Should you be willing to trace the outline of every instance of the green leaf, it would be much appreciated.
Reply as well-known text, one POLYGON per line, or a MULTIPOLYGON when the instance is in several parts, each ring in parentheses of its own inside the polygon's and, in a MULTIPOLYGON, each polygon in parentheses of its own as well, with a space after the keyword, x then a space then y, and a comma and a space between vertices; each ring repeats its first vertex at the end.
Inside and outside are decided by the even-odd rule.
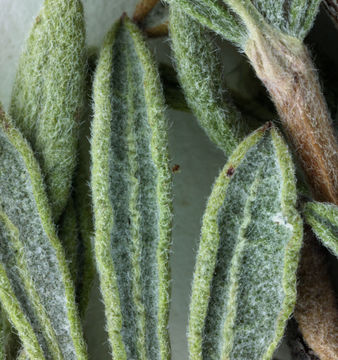
POLYGON ((193 18, 200 23, 228 40, 237 44, 242 44, 247 37, 246 29, 236 16, 229 12, 228 10, 220 0, 167 0, 165 1, 171 5, 175 5, 185 13, 193 18))
POLYGON ((296 300, 296 273, 302 237, 302 222, 296 210, 296 190, 294 170, 290 154, 285 143, 275 128, 268 123, 247 137, 236 149, 221 172, 215 183, 204 215, 200 242, 193 280, 188 335, 190 359, 270 359, 282 336, 286 322, 292 311, 296 300))
POLYGON ((22 349, 19 354, 17 358, 17 360, 29 360, 29 356, 28 358, 27 353, 24 349, 22 349))
POLYGON ((255 0, 222 0, 243 22, 246 27, 250 37, 255 37, 256 31, 268 37, 272 27, 283 33, 298 38, 302 41, 312 26, 318 11, 321 0, 295 0, 291 1, 255 0))
POLYGON ((5 360, 6 358, 6 317, 1 307, 0 308, 0 360, 5 360))
POLYGON ((116 23, 106 37, 100 54, 94 82, 94 117, 92 131, 92 177, 91 181, 94 207, 95 231, 95 250, 97 267, 100 275, 101 289, 105 306, 109 339, 115 359, 170 359, 168 320, 170 294, 169 251, 171 242, 172 210, 171 188, 172 184, 168 155, 167 125, 163 95, 156 66, 139 30, 125 17, 116 23))
POLYGON ((97 53, 96 49, 88 49, 88 69, 86 79, 87 101, 86 101, 80 126, 80 134, 78 148, 78 162, 73 183, 73 190, 68 202, 66 209, 60 219, 59 228, 59 235, 64 247, 67 260, 69 264, 76 291, 76 298, 81 318, 84 318, 88 304, 95 274, 95 267, 94 263, 92 242, 93 232, 93 224, 92 203, 90 193, 90 144, 89 140, 90 134, 90 124, 92 117, 91 99, 93 74, 97 57, 97 53))
POLYGON ((17 359, 16 358, 21 345, 20 340, 16 331, 8 319, 8 317, 4 308, 0 306, 1 336, 1 341, 2 345, 0 360, 2 355, 5 360, 17 359))
POLYGON ((90 128, 93 115, 92 102, 92 96, 93 80, 97 59, 97 49, 88 49, 88 71, 86 80, 87 99, 84 114, 80 128, 80 134, 79 149, 78 153, 79 161, 74 181, 74 201, 77 217, 77 221, 79 232, 79 273, 77 285, 77 296, 80 314, 83 319, 89 302, 90 294, 96 272, 94 261, 92 240, 94 235, 93 213, 90 183, 90 128))
POLYGON ((170 36, 179 80, 189 106, 195 115, 201 126, 206 132, 211 140, 229 156, 248 130, 245 125, 241 114, 234 105, 230 97, 223 88, 221 61, 220 62, 219 50, 215 43, 215 39, 197 22, 185 13, 176 5, 170 5, 170 36))
POLYGON ((187 112, 191 112, 191 111, 186 102, 184 95, 177 78, 177 74, 174 68, 170 65, 164 63, 160 63, 159 68, 160 80, 162 84, 166 103, 170 108, 180 111, 187 112))
POLYGON ((289 31, 290 34, 299 38, 304 39, 307 34, 311 28, 318 12, 321 0, 291 0, 289 5, 289 9, 288 13, 289 17, 288 21, 289 31))
POLYGON ((1 277, 4 287, 0 295, 2 303, 11 321, 16 328, 27 352, 32 359, 40 359, 41 348, 46 359, 63 357, 67 359, 86 359, 86 353, 75 303, 74 290, 60 241, 56 235, 39 167, 29 146, 17 129, 13 127, 11 120, 0 110, 0 181, 1 257, 1 277), (33 343, 35 336, 39 344, 33 343), (28 347, 32 347, 35 356, 28 347))
POLYGON ((47 192, 52 208, 54 219, 58 219, 66 205, 69 195, 73 173, 76 163, 76 152, 78 137, 78 121, 81 114, 84 99, 85 63, 85 40, 84 19, 82 6, 79 0, 45 0, 43 7, 36 19, 20 59, 11 99, 10 113, 15 123, 33 148, 42 169, 47 187, 47 192))
POLYGON ((2 304, 10 318, 12 322, 15 326, 19 334, 21 340, 25 347, 27 352, 32 359, 45 360, 44 354, 40 346, 30 323, 27 319, 22 309, 14 291, 12 287, 11 288, 11 283, 2 264, 0 262, 0 297, 2 304))
POLYGON ((269 22, 269 23, 277 28, 282 29, 286 26, 285 16, 285 9, 287 6, 288 0, 277 0, 279 1, 271 0, 252 0, 252 2, 256 8, 260 11, 269 22))
POLYGON ((73 199, 71 196, 68 200, 68 203, 63 214, 60 219, 59 232, 58 234, 64 249, 65 255, 71 275, 73 281, 76 286, 78 278, 79 263, 78 265, 79 257, 79 239, 78 237, 79 233, 77 217, 73 199))
POLYGON ((301 39, 303 39, 311 28, 318 11, 321 0, 281 0, 277 1, 273 0, 253 0, 252 2, 260 13, 263 15, 265 20, 271 25, 277 29, 285 33, 301 39))
POLYGON ((247 40, 251 37, 258 31, 268 36, 273 28, 279 32, 296 37, 303 40, 311 28, 319 9, 320 0, 281 0, 277 1, 273 0, 225 0, 221 1, 217 0, 165 0, 171 5, 177 5, 183 11, 204 26, 220 35, 227 40, 232 42, 244 49, 247 40))
POLYGON ((323 244, 326 247, 338 258, 338 206, 331 203, 309 202, 304 206, 304 214, 306 222, 311 226, 313 231, 323 244))
MULTIPOLYGON (((30 320, 30 323, 39 343, 46 354, 52 355, 55 354, 57 358, 62 358, 54 330, 44 308, 41 304, 41 300, 37 292, 34 284, 31 278, 30 272, 25 259, 25 254, 24 244, 21 242, 18 228, 14 225, 4 212, 0 209, 0 221, 1 245, 0 251, 1 257, 1 262, 3 265, 15 295, 22 309, 24 316, 30 320)), ((12 319, 12 314, 10 314, 10 319, 12 319)), ((13 326, 18 326, 15 322, 13 326)))

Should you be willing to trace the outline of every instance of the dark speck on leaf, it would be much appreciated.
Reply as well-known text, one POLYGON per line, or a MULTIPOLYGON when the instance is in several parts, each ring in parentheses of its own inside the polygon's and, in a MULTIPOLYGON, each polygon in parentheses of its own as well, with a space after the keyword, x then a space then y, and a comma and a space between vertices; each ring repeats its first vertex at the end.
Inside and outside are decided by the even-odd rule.
POLYGON ((180 169, 180 165, 176 164, 172 167, 172 172, 175 173, 177 173, 180 169))
POLYGON ((228 175, 226 176, 230 176, 229 177, 233 175, 235 171, 235 169, 231 166, 230 165, 229 169, 228 169, 226 174, 228 175))

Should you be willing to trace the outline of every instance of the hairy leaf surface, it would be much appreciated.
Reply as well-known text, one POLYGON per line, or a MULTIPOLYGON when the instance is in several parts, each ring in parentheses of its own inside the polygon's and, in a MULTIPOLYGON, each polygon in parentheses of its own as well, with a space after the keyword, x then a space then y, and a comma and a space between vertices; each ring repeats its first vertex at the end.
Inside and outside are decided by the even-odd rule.
MULTIPOLYGON (((86 355, 75 303, 73 286, 60 242, 56 235, 39 167, 29 146, 17 129, 14 128, 10 120, 4 113, 0 111, 0 200, 2 235, 1 248, 1 263, 5 286, 10 288, 17 298, 12 300, 17 303, 32 328, 46 359, 60 358, 57 354, 59 348, 64 359, 85 359, 86 355)), ((15 312, 8 303, 4 302, 5 309, 9 317, 21 336, 15 312)), ((25 346, 27 353, 29 349, 25 346)))
POLYGON ((294 170, 290 155, 285 144, 275 128, 268 124, 245 139, 236 149, 221 172, 214 185, 203 220, 202 232, 193 281, 190 310, 188 338, 191 359, 270 359, 283 334, 285 324, 293 309, 296 298, 296 273, 302 237, 302 222, 295 209, 296 201, 296 191, 294 170))
POLYGON ((306 204, 304 210, 304 214, 306 222, 311 225, 312 229, 316 235, 321 241, 334 255, 338 257, 338 206, 330 203, 310 202, 306 204))
POLYGON ((84 18, 82 6, 80 0, 45 0, 43 7, 36 19, 21 57, 13 89, 10 110, 13 120, 25 137, 30 143, 37 157, 46 180, 47 192, 52 208, 54 218, 58 219, 66 205, 70 191, 71 183, 76 162, 76 153, 78 137, 78 123, 84 101, 85 77, 85 41, 84 18))
POLYGON ((94 207, 95 229, 95 250, 101 282, 101 289, 105 305, 109 337, 114 357, 118 359, 169 359, 170 355, 168 329, 168 318, 170 291, 169 278, 169 253, 172 218, 171 177, 168 160, 167 137, 167 123, 164 114, 164 101, 157 69, 138 29, 128 19, 124 18, 115 24, 106 37, 99 59, 94 82, 94 118, 92 132, 92 188, 94 207))
POLYGON ((215 43, 215 39, 195 20, 189 16, 176 5, 170 5, 170 36, 174 53, 177 73, 188 104, 192 110, 200 124, 214 143, 228 155, 230 155, 239 142, 246 135, 247 130, 242 117, 240 113, 234 105, 230 97, 223 88, 222 71, 219 50, 215 43))

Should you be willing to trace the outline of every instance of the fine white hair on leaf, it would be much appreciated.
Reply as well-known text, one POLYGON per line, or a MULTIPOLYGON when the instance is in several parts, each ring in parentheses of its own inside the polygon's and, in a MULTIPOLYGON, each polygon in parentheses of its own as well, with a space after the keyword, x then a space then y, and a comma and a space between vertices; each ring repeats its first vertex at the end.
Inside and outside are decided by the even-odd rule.
POLYGON ((203 219, 200 243, 194 273, 190 306, 188 337, 190 358, 195 360, 210 359, 243 359, 270 360, 283 335, 287 320, 292 313, 296 300, 296 275, 302 238, 302 221, 296 210, 296 186, 293 163, 287 147, 278 131, 270 124, 266 124, 247 137, 239 144, 216 180, 211 193, 203 219))
POLYGON ((338 206, 331 203, 310 202, 305 205, 304 210, 304 216, 307 223, 311 226, 313 231, 317 237, 330 252, 338 258, 338 206))
POLYGON ((176 68, 181 86, 184 92, 187 103, 195 115, 199 123, 213 142, 229 156, 239 142, 248 132, 247 128, 241 114, 232 101, 229 94, 224 91, 223 84, 222 71, 219 50, 215 43, 215 40, 210 33, 195 20, 186 14, 178 5, 170 5, 170 37, 176 68))
MULTIPOLYGON (((86 359, 86 352, 75 302, 73 285, 61 244, 56 234, 39 166, 27 142, 13 125, 9 117, 0 109, 0 205, 3 210, 1 217, 7 229, 13 229, 8 234, 6 241, 11 248, 4 251, 2 256, 3 266, 14 292, 17 301, 21 308, 25 309, 25 316, 33 329, 39 343, 47 359, 51 359, 60 350, 65 359, 86 359), (13 266, 9 266, 9 261, 14 261, 18 271, 13 266), (18 292, 18 286, 23 290, 18 292), (28 292, 27 298, 23 295, 28 292)), ((9 306, 7 313, 16 328, 21 327, 20 322, 16 321, 16 315, 9 306)), ((1 232, 3 237, 6 232, 1 232)))
POLYGON ((104 302, 109 338, 114 358, 123 360, 140 358, 169 360, 170 354, 168 327, 168 318, 170 295, 169 255, 172 221, 171 176, 169 165, 167 130, 167 121, 165 115, 165 105, 157 68, 139 30, 129 19, 123 16, 106 36, 99 58, 94 81, 94 116, 92 128, 91 152, 92 162, 91 184, 93 197, 95 226, 95 250, 101 290, 104 302))
POLYGON ((42 9, 36 18, 19 61, 19 65, 13 87, 10 109, 10 113, 16 125, 30 143, 40 164, 46 182, 48 195, 55 220, 57 220, 65 207, 69 196, 72 178, 76 162, 76 153, 78 137, 78 124, 83 107, 85 92, 85 39, 84 18, 82 5, 79 0, 64 1, 58 0, 45 0, 42 9))

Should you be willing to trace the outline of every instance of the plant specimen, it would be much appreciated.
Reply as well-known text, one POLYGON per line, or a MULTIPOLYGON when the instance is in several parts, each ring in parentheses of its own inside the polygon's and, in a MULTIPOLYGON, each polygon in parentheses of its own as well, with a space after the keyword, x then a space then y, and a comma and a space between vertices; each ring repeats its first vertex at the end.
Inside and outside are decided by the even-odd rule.
POLYGON ((171 240, 172 212, 171 197, 171 176, 167 146, 167 126, 164 111, 164 100, 156 67, 137 27, 124 16, 113 27, 107 35, 100 54, 93 87, 94 99, 94 115, 92 131, 92 183, 95 223, 95 251, 105 305, 109 338, 114 356, 119 359, 146 358, 153 359, 157 358, 168 359, 170 355, 168 328, 169 295, 170 291, 169 276, 169 251, 171 240))
MULTIPOLYGON (((224 154, 224 166, 215 181, 204 213, 191 291, 187 337, 190 360, 271 360, 286 331, 295 336, 286 325, 297 326, 307 345, 320 360, 338 359, 338 306, 327 263, 327 248, 334 257, 338 257, 338 144, 330 113, 336 112, 337 94, 334 75, 324 78, 324 93, 304 40, 315 20, 321 0, 165 0, 139 0, 131 20, 123 13, 107 33, 99 52, 86 48, 84 10, 80 0, 44 0, 42 9, 36 18, 20 58, 8 111, 0 110, 0 359, 88 359, 88 353, 82 328, 96 271, 105 314, 107 336, 113 360, 168 360, 172 358, 169 331, 169 312, 171 297, 170 259, 173 222, 173 176, 181 167, 170 165, 168 107, 192 113, 208 137, 224 154), (265 98, 256 98, 249 102, 229 87, 222 74, 221 38, 231 42, 243 53, 266 89, 274 106, 265 98), (148 45, 147 37, 169 37, 173 64, 157 64, 148 45)), ((322 1, 336 22, 336 2, 322 1)), ((298 359, 303 355, 293 348, 298 359)))

